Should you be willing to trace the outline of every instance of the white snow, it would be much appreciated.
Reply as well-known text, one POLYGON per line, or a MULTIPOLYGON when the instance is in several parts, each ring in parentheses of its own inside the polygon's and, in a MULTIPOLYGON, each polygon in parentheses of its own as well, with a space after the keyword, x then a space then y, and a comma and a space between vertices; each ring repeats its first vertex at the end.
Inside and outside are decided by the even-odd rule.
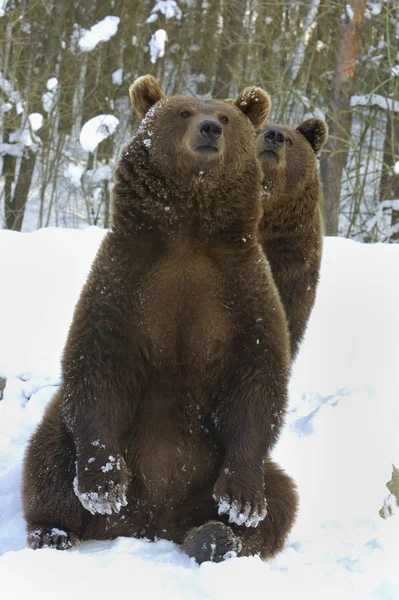
POLYGON ((159 0, 156 4, 151 11, 150 15, 146 21, 146 23, 150 23, 155 22, 158 18, 158 13, 162 13, 166 20, 173 18, 180 20, 182 17, 182 12, 175 0, 159 0))
POLYGON ((377 2, 368 2, 367 5, 367 7, 370 12, 373 16, 377 16, 380 15, 382 8, 381 3, 377 2))
POLYGON ((347 15, 351 21, 352 19, 353 21, 354 13, 352 6, 348 4, 346 4, 346 11, 347 15))
POLYGON ((353 95, 351 98, 351 107, 360 106, 378 106, 384 110, 388 110, 392 112, 399 112, 399 101, 394 99, 377 94, 372 93, 365 95, 353 95))
POLYGON ((5 15, 5 11, 8 0, 0 0, 0 18, 4 16, 5 15))
POLYGON ((76 495, 84 507, 93 515, 97 513, 104 515, 106 514, 111 515, 113 511, 119 513, 122 507, 127 505, 126 492, 125 486, 116 485, 112 492, 98 490, 100 491, 80 492, 78 486, 78 478, 76 475, 73 482, 73 488, 76 495))
POLYGON ((70 180, 72 186, 78 189, 81 185, 81 179, 86 168, 82 165, 77 165, 71 162, 66 165, 63 173, 66 178, 70 180))
POLYGON ((33 133, 42 126, 43 116, 39 113, 31 113, 28 118, 24 123, 22 128, 12 132, 9 136, 10 143, 0 143, 0 155, 7 154, 17 157, 22 157, 26 148, 30 148, 33 152, 37 151, 41 142, 40 138, 33 133))
POLYGON ((83 35, 79 38, 78 45, 81 51, 86 52, 92 51, 100 42, 105 42, 112 38, 116 33, 120 22, 120 18, 115 16, 108 16, 103 19, 94 25, 88 30, 82 30, 83 35))
POLYGON ((118 85, 122 85, 123 79, 123 68, 119 68, 112 73, 112 80, 113 84, 118 85))
POLYGON ((168 38, 165 29, 159 29, 152 35, 149 43, 150 57, 151 63, 155 63, 158 58, 163 58, 165 51, 165 45, 168 38))
POLYGON ((107 114, 108 115, 103 114, 92 118, 84 124, 80 133, 79 141, 83 149, 88 152, 94 152, 98 145, 104 140, 114 133, 119 124, 119 120, 115 116, 107 114))
POLYGON ((230 503, 225 497, 219 501, 218 508, 218 515, 228 514, 229 518, 229 523, 235 523, 238 525, 244 525, 247 527, 257 527, 262 520, 264 520, 267 514, 267 508, 265 508, 258 514, 255 510, 251 515, 251 506, 248 502, 244 507, 239 506, 237 502, 234 501, 230 503))
POLYGON ((31 129, 34 132, 38 131, 42 126, 43 124, 43 115, 39 113, 31 113, 28 117, 31 129))
POLYGON ((85 175, 89 178, 92 185, 101 183, 103 181, 111 181, 113 172, 111 165, 100 165, 93 170, 86 170, 85 175))
POLYGON ((52 91, 58 86, 58 80, 56 77, 52 77, 48 79, 46 84, 47 90, 52 91))
POLYGON ((316 304, 302 348, 293 369, 287 423, 273 457, 296 480, 301 498, 298 519, 284 549, 272 562, 262 563, 258 557, 232 558, 220 564, 205 563, 199 567, 170 541, 120 538, 112 541, 86 542, 74 549, 62 552, 48 549, 28 550, 25 546, 25 528, 21 510, 21 464, 26 443, 59 385, 59 362, 75 304, 89 268, 105 232, 92 227, 85 230, 44 229, 29 234, 0 230, 0 376, 8 378, 0 406, 0 573, 1 599, 63 600, 126 595, 127 589, 135 599, 182 600, 239 600, 271 596, 315 600, 397 600, 399 596, 399 511, 385 484, 391 479, 392 463, 399 467, 399 371, 397 362, 399 354, 399 245, 366 245, 340 238, 325 238, 321 279, 316 304), (379 511, 385 508, 388 519, 380 518, 379 511))
POLYGON ((393 169, 395 174, 398 175, 399 175, 399 161, 397 161, 394 166, 393 169))
POLYGON ((56 98, 55 94, 53 90, 45 92, 42 96, 42 102, 43 108, 47 113, 51 113, 54 107, 56 98))
POLYGON ((9 100, 16 105, 16 110, 18 115, 23 112, 23 104, 19 92, 13 89, 12 83, 4 76, 2 72, 0 72, 0 88, 4 93, 9 100))

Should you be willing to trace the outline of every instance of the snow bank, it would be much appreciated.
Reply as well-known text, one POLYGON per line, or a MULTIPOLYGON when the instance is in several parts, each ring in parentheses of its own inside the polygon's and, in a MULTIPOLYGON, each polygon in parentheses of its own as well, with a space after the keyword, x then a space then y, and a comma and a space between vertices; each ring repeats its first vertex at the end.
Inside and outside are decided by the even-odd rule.
POLYGON ((287 425, 273 456, 296 479, 300 495, 300 510, 296 524, 283 552, 273 561, 263 564, 257 557, 233 558, 221 564, 205 563, 199 567, 170 542, 119 538, 113 541, 83 543, 79 548, 62 552, 51 550, 32 551, 25 548, 25 533, 20 501, 21 463, 25 445, 59 383, 59 361, 75 303, 104 232, 93 227, 83 231, 52 229, 23 234, 0 230, 0 277, 3 285, 0 300, 0 376, 8 378, 0 408, 0 567, 1 595, 6 600, 27 597, 39 600, 124 595, 128 589, 137 600, 152 598, 160 600, 239 600, 271 595, 288 600, 297 597, 309 600, 398 600, 399 511, 385 521, 378 515, 388 494, 386 483, 391 477, 392 463, 399 467, 399 418, 398 397, 399 315, 397 299, 399 295, 399 245, 365 245, 343 239, 325 238, 321 280, 315 307, 302 348, 293 369, 287 425))

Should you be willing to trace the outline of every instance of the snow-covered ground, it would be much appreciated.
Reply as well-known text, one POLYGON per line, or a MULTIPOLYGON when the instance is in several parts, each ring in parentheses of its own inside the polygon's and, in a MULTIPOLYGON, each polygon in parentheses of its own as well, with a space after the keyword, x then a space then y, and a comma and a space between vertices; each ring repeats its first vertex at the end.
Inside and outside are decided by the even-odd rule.
POLYGON ((385 484, 391 477, 393 462, 399 468, 399 245, 368 246, 344 239, 326 238, 321 282, 316 304, 302 349, 293 370, 287 425, 274 454, 277 461, 297 480, 300 494, 300 514, 284 551, 271 563, 262 563, 257 557, 233 558, 221 564, 204 563, 201 568, 171 543, 122 538, 107 542, 84 542, 78 549, 62 552, 48 549, 33 551, 25 548, 25 534, 20 501, 21 463, 25 444, 59 383, 59 359, 77 297, 104 232, 94 228, 83 230, 46 229, 31 233, 0 232, 0 376, 8 378, 0 408, 0 595, 3 600, 26 598, 33 600, 128 596, 137 600, 226 600, 262 598, 321 600, 399 600, 399 509, 385 521, 378 514, 389 492, 385 484))

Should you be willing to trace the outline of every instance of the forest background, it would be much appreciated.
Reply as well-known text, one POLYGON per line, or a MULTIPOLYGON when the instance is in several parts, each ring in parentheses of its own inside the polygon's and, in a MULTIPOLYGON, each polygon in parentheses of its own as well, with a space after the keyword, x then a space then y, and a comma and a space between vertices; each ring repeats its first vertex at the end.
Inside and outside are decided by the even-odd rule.
POLYGON ((319 161, 323 190, 324 231, 328 235, 339 235, 365 242, 399 242, 399 5, 396 0, 373 2, 365 0, 79 0, 0 0, 0 227, 26 231, 48 226, 83 228, 88 225, 109 226, 113 169, 120 151, 138 123, 129 105, 128 86, 139 76, 149 72, 158 78, 165 93, 185 93, 200 97, 232 98, 245 86, 254 84, 264 87, 272 97, 273 106, 269 122, 296 125, 312 115, 326 119, 331 135, 319 161))

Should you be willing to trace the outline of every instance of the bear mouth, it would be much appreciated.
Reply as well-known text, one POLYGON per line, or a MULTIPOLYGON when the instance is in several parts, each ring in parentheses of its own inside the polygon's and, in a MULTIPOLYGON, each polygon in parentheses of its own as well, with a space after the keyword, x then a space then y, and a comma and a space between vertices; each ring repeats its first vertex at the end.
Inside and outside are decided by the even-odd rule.
POLYGON ((263 150, 258 156, 260 157, 264 157, 271 158, 276 162, 278 163, 279 162, 279 158, 277 153, 270 149, 265 149, 267 150, 263 150))
POLYGON ((206 144, 202 145, 198 145, 192 148, 192 150, 198 152, 206 154, 211 154, 218 153, 219 151, 217 147, 212 145, 206 144))

